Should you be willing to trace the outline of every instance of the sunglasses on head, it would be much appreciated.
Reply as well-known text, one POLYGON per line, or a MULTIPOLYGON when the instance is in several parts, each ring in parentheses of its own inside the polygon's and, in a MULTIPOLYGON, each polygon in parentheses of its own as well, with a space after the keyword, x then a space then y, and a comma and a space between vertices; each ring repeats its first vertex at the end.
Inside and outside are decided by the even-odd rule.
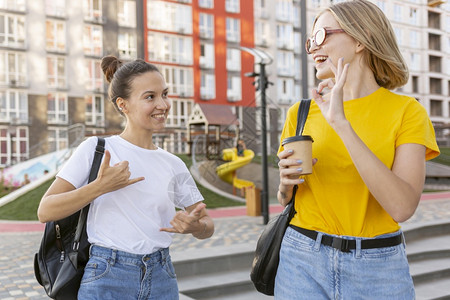
POLYGON ((312 46, 312 42, 313 43, 317 46, 321 46, 325 41, 328 34, 329 35, 335 33, 341 33, 346 32, 342 29, 333 29, 319 28, 312 37, 307 38, 305 45, 306 51, 309 54, 311 54, 310 50, 312 46))

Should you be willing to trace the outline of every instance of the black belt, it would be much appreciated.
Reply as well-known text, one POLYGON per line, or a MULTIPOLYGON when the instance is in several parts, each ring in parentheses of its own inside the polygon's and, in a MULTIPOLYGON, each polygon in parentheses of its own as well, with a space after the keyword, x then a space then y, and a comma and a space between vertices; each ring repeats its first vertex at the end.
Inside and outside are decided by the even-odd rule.
MULTIPOLYGON (((398 245, 402 243, 402 233, 391 237, 385 238, 381 238, 369 239, 361 240, 361 249, 366 249, 379 248, 390 247, 398 245)), ((356 249, 356 240, 350 240, 332 236, 327 235, 323 235, 321 240, 321 244, 332 247, 341 251, 346 252, 351 252, 348 250, 356 249)), ((318 232, 306 229, 292 225, 288 225, 293 229, 302 234, 314 240, 318 237, 318 232)))

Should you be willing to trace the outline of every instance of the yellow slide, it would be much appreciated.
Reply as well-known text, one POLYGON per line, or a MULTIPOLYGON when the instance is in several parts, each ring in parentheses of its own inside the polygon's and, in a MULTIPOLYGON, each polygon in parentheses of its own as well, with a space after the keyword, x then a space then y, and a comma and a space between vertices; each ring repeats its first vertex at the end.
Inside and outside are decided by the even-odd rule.
POLYGON ((253 182, 242 179, 236 178, 236 170, 251 162, 254 157, 254 151, 247 149, 244 150, 243 156, 238 156, 236 148, 229 148, 223 150, 222 154, 222 158, 226 161, 231 161, 216 167, 216 172, 222 180, 231 184, 236 188, 241 189, 254 186, 253 182))

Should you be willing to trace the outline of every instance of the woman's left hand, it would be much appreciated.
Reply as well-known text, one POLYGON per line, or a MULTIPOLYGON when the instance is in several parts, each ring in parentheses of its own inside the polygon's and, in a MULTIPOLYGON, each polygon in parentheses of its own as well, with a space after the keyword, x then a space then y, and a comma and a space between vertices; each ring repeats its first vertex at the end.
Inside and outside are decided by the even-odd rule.
POLYGON ((343 66, 343 58, 338 59, 337 69, 333 64, 330 58, 327 58, 327 63, 330 68, 335 76, 334 80, 330 79, 323 81, 319 84, 317 89, 312 89, 312 94, 315 101, 319 107, 323 115, 329 124, 334 128, 338 124, 343 121, 347 121, 345 115, 343 105, 343 88, 346 81, 349 65, 348 63, 343 66), (326 88, 329 88, 331 91, 329 100, 325 101, 320 93, 326 88))
POLYGON ((206 204, 202 203, 198 203, 190 212, 186 211, 178 211, 170 222, 173 227, 161 228, 160 231, 165 231, 165 232, 186 234, 193 233, 203 232, 205 228, 205 223, 200 221, 203 217, 207 217, 206 208, 206 204))

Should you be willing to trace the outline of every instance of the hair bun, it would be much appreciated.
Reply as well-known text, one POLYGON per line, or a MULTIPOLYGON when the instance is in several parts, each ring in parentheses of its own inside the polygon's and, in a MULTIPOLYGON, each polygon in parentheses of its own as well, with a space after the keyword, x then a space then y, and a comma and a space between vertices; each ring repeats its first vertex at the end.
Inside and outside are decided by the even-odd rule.
POLYGON ((111 82, 115 73, 120 67, 122 65, 122 61, 120 60, 116 57, 112 55, 108 55, 108 56, 103 57, 101 63, 101 67, 106 79, 109 83, 111 82))

